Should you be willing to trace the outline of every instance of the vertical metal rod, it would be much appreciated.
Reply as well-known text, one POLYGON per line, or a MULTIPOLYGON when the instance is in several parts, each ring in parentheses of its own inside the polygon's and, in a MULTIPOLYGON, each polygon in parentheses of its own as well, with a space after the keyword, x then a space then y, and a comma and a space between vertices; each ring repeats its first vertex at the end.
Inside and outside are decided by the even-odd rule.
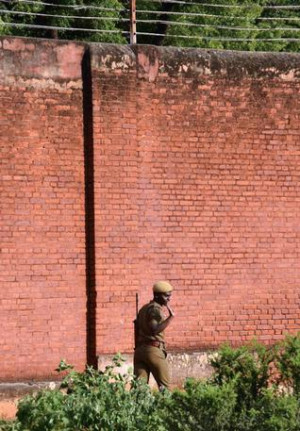
POLYGON ((136 0, 130 0, 130 44, 135 44, 137 43, 136 26, 136 0))

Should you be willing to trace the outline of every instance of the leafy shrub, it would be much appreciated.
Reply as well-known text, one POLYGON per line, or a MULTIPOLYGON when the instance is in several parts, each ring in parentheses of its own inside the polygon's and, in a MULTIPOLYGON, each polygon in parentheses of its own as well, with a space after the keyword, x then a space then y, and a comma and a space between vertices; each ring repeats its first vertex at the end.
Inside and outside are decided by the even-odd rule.
POLYGON ((236 406, 231 416, 231 424, 227 431, 300 431, 300 400, 293 396, 283 392, 280 388, 280 384, 285 381, 296 390, 300 371, 297 367, 299 359, 299 341, 297 337, 287 337, 282 346, 277 345, 269 348, 255 342, 249 345, 234 349, 227 345, 223 346, 210 362, 215 371, 211 379, 211 384, 223 387, 229 383, 233 385, 236 396, 236 406))
MULTIPOLYGON (((41 391, 35 396, 26 397, 20 402, 17 417, 22 430, 39 431, 64 431, 85 430, 122 431, 151 430, 165 431, 157 412, 158 400, 162 396, 158 393, 153 393, 145 383, 138 381, 131 381, 130 375, 123 375, 115 372, 115 367, 120 365, 120 357, 116 356, 113 361, 113 365, 107 367, 103 373, 95 370, 89 366, 84 373, 70 371, 63 381, 61 386, 66 392, 56 390, 52 391, 48 390, 41 391)), ((60 365, 59 370, 70 368, 63 361, 60 365)))
POLYGON ((64 413, 64 408, 65 398, 64 394, 58 391, 43 390, 35 396, 26 396, 19 404, 17 416, 20 423, 21 423, 22 429, 34 430, 42 430, 47 431, 54 430, 61 430, 68 429, 69 422, 64 413))
POLYGON ((57 370, 67 372, 59 390, 43 390, 32 396, 27 396, 20 401, 16 421, 0 421, 0 431, 164 431, 300 431, 300 335, 288 336, 280 345, 270 348, 255 343, 234 349, 227 345, 223 346, 214 356, 211 362, 215 370, 210 379, 203 381, 187 379, 184 389, 161 393, 150 389, 143 381, 137 381, 129 374, 120 374, 117 368, 121 365, 122 359, 118 354, 102 373, 88 366, 83 374, 75 371, 62 360, 57 370), (274 366, 278 370, 274 379, 274 366), (286 385, 282 391, 282 384, 286 385))
POLYGON ((243 410, 233 418, 232 427, 235 431, 299 431, 300 427, 300 405, 296 398, 290 395, 280 395, 272 388, 263 390, 260 397, 256 401, 252 408, 243 410))
POLYGON ((281 380, 287 387, 291 387, 298 398, 300 397, 300 331, 296 336, 288 335, 285 339, 277 356, 277 366, 281 374, 281 380))
POLYGON ((277 347, 268 348, 258 343, 254 342, 247 346, 244 346, 234 349, 227 345, 222 346, 217 354, 211 360, 211 364, 215 370, 211 380, 212 383, 221 386, 227 383, 233 383, 237 397, 237 407, 241 410, 244 408, 251 408, 264 389, 268 388, 272 377, 273 369, 272 364, 275 363, 277 347))
POLYGON ((221 431, 228 430, 236 402, 236 396, 232 384, 226 384, 220 387, 205 382, 197 381, 193 379, 187 379, 185 386, 184 391, 175 390, 169 398, 165 399, 164 409, 162 413, 167 430, 176 430, 187 431, 191 430, 204 431, 221 431))
POLYGON ((20 425, 18 422, 9 420, 10 421, 2 420, 0 418, 0 430, 3 431, 21 431, 20 425))

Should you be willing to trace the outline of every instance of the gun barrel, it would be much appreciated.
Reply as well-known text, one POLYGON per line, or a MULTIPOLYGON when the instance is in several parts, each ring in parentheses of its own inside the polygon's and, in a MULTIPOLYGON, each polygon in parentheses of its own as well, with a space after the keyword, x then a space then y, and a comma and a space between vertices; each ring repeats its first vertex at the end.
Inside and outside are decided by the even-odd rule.
POLYGON ((136 293, 136 317, 134 321, 134 338, 135 348, 137 347, 138 333, 138 325, 137 321, 138 313, 138 293, 136 293))

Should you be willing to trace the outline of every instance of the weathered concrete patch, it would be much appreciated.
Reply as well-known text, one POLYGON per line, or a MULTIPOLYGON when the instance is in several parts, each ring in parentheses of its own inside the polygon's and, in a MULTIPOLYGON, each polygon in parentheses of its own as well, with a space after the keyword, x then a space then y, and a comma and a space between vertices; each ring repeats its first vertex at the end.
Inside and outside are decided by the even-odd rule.
POLYGON ((110 73, 117 70, 122 70, 123 72, 131 69, 135 70, 136 66, 136 62, 135 55, 131 48, 126 45, 104 44, 94 44, 89 47, 91 55, 91 67, 101 71, 106 71, 110 73))
POLYGON ((0 401, 2 402, 15 399, 16 398, 20 398, 26 395, 31 394, 43 389, 54 389, 59 386, 60 382, 46 381, 41 382, 18 382, 4 383, 0 383, 0 401))
POLYGON ((198 81, 202 79, 224 79, 238 82, 245 79, 266 80, 295 81, 300 80, 300 58, 299 54, 289 53, 245 52, 180 48, 170 47, 160 47, 149 45, 139 45, 133 46, 106 44, 95 44, 90 46, 92 68, 109 73, 132 71, 137 73, 137 78, 151 83, 162 77, 169 77, 173 78, 180 77, 198 81))
MULTIPOLYGON (((187 377, 199 379, 207 378, 211 375, 212 369, 209 363, 209 357, 215 353, 203 352, 194 352, 168 353, 168 360, 170 368, 172 384, 173 387, 182 387, 187 377)), ((124 354, 122 355, 125 360, 124 364, 117 371, 123 374, 133 371, 133 355, 124 354)), ((98 358, 98 369, 103 371, 105 367, 112 364, 112 355, 100 355, 98 358)), ((149 382, 151 386, 155 386, 155 382, 152 377, 149 382)))
POLYGON ((16 76, 28 79, 32 78, 45 79, 50 79, 62 81, 76 81, 81 79, 81 63, 85 48, 85 44, 66 41, 56 41, 37 39, 5 37, 0 37, 0 55, 1 65, 0 69, 2 77, 16 76))
POLYGON ((189 352, 185 353, 176 353, 170 354, 168 358, 172 377, 172 383, 177 386, 182 386, 187 377, 192 377, 197 379, 201 379, 209 377, 211 375, 212 369, 209 361, 212 354, 207 352, 189 352))
POLYGON ((140 77, 146 78, 147 72, 149 76, 149 81, 153 81, 158 72, 173 76, 179 75, 194 79, 200 76, 213 76, 217 78, 224 78, 237 81, 248 78, 263 79, 278 79, 286 81, 300 79, 300 59, 298 54, 284 53, 274 53, 225 51, 196 49, 188 49, 169 47, 156 47, 144 45, 139 45, 133 48, 137 58, 138 68, 140 77))

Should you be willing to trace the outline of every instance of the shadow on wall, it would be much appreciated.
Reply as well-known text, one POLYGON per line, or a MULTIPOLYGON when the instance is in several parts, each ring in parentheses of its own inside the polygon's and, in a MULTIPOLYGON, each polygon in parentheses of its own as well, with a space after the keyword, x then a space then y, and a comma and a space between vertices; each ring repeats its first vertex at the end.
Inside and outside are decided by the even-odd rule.
POLYGON ((94 160, 93 137, 93 116, 91 62, 89 49, 87 49, 83 57, 82 64, 83 94, 83 122, 85 173, 85 222, 86 244, 86 283, 87 305, 87 332, 86 348, 87 350, 87 363, 97 368, 96 349, 96 302, 95 267, 95 234, 94 227, 95 223, 94 206, 94 160))

